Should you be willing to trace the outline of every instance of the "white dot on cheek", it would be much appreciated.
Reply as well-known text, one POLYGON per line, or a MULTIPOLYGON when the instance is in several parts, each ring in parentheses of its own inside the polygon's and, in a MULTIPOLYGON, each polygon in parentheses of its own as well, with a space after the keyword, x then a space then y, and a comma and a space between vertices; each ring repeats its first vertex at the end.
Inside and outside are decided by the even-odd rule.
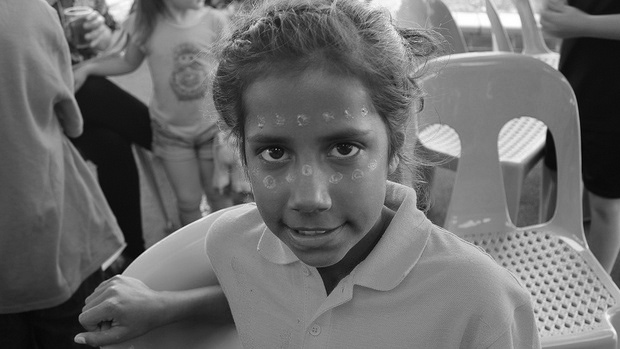
POLYGON ((268 175, 263 179, 263 183, 267 189, 274 189, 276 186, 276 181, 274 177, 270 175, 268 175))
POLYGON ((305 176, 311 176, 313 174, 313 170, 311 166, 309 165, 303 165, 302 168, 302 174, 305 176))
POLYGON ((367 108, 366 107, 362 107, 361 110, 361 115, 363 116, 367 116, 369 112, 367 108))
POLYGON ((378 161, 376 160, 372 160, 368 165, 368 167, 370 171, 374 171, 377 167, 378 165, 378 161))
POLYGON ((335 184, 339 183, 343 178, 344 177, 342 173, 337 172, 331 176, 330 175, 329 181, 330 183, 335 184))
POLYGON ((291 183, 295 181, 296 180, 296 176, 294 174, 290 173, 286 176, 286 181, 289 183, 291 183))
POLYGON ((360 169, 356 169, 352 172, 352 176, 351 177, 353 181, 358 181, 364 178, 364 172, 360 169))

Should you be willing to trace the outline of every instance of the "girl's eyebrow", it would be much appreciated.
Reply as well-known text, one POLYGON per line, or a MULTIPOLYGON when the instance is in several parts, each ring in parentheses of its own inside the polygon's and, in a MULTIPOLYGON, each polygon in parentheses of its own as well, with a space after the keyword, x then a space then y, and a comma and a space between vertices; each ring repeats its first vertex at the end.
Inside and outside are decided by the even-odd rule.
MULTIPOLYGON (((340 140, 363 139, 375 131, 371 129, 349 129, 335 132, 318 137, 319 141, 326 142, 332 142, 340 140)), ((253 135, 247 136, 246 141, 250 143, 265 144, 279 144, 287 142, 291 139, 295 138, 295 134, 287 135, 289 136, 270 135, 258 133, 253 135)))

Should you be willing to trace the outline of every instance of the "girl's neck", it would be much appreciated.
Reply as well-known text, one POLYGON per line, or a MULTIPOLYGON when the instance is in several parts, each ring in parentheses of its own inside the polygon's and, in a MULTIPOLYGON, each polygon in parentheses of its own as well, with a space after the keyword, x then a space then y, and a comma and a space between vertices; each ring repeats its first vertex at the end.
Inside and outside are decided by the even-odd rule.
POLYGON ((206 9, 206 6, 199 9, 180 9, 170 5, 167 5, 168 12, 166 18, 173 23, 181 26, 185 25, 189 25, 197 21, 201 17, 203 13, 206 9))
POLYGON ((332 290, 336 287, 341 280, 351 273, 351 271, 369 255, 383 235, 395 214, 395 212, 384 206, 380 218, 375 227, 368 232, 364 238, 358 242, 356 246, 349 251, 342 260, 334 265, 317 269, 322 278, 327 294, 330 294, 332 290))

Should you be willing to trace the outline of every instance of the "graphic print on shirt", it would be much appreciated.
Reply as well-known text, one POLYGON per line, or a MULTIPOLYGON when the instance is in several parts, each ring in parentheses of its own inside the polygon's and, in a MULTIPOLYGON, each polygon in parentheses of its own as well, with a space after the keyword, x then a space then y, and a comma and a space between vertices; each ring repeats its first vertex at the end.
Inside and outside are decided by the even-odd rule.
POLYGON ((206 95, 208 87, 206 83, 207 79, 207 65, 205 60, 206 54, 200 50, 200 48, 190 43, 183 43, 174 48, 174 65, 170 80, 171 87, 177 97, 181 101, 189 101, 202 98, 206 95))

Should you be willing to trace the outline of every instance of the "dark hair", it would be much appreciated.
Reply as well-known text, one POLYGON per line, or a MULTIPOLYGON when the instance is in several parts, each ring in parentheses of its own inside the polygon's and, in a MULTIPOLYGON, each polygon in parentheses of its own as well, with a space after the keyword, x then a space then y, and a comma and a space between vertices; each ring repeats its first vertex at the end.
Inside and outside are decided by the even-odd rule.
POLYGON ((246 161, 244 149, 244 131, 245 117, 243 95, 248 86, 259 78, 275 74, 298 74, 310 69, 322 69, 357 77, 369 92, 375 109, 387 125, 389 137, 389 155, 402 157, 408 120, 423 104, 422 92, 416 83, 420 70, 428 58, 435 55, 441 46, 437 35, 430 31, 418 28, 396 28, 388 11, 357 0, 274 0, 246 6, 235 17, 230 35, 222 41, 219 50, 219 64, 214 79, 213 94, 215 105, 225 125, 238 142, 242 160, 246 161))

